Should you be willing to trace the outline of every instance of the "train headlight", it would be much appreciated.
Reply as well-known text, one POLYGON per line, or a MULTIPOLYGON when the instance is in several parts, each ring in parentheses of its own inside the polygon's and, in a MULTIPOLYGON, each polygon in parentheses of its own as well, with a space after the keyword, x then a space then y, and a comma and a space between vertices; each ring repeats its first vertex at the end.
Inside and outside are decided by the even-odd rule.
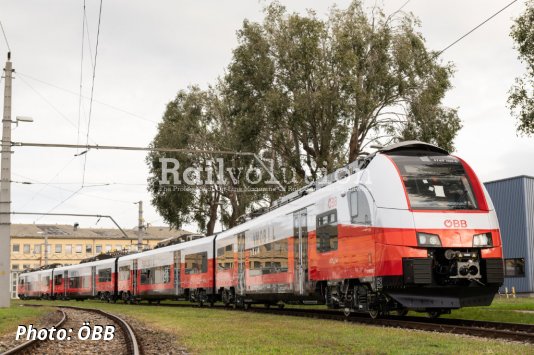
POLYGON ((417 232, 417 238, 418 246, 433 247, 439 247, 441 246, 441 242, 439 236, 435 234, 426 233, 422 232, 417 232))
POLYGON ((473 236, 473 247, 481 247, 492 246, 492 240, 491 233, 484 233, 480 234, 477 234, 473 236))

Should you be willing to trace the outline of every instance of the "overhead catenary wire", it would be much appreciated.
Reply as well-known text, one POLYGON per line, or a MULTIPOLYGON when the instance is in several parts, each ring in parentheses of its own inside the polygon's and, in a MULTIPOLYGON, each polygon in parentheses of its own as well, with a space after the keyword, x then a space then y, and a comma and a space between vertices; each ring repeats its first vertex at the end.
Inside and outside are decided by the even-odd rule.
POLYGON ((2 31, 5 42, 9 52, 11 52, 11 50, 8 39, 3 26, 2 22, 0 20, 0 27, 2 31))
POLYGON ((85 32, 85 21, 86 5, 84 0, 83 3, 82 29, 81 51, 80 68, 80 75, 79 90, 78 109, 78 113, 77 136, 77 144, 79 144, 80 134, 81 109, 82 103, 83 76, 83 66, 84 54, 85 32))
POLYGON ((452 47, 464 39, 475 31, 483 26, 487 23, 505 10, 518 1, 519 0, 513 0, 505 6, 493 14, 477 25, 457 39, 436 53, 433 57, 435 58, 439 56, 444 52, 452 47))
MULTIPOLYGON (((124 113, 133 117, 144 121, 153 123, 157 123, 157 121, 153 120, 147 118, 134 113, 96 99, 93 99, 93 103, 96 103, 107 107, 116 111, 124 113)), ((34 77, 30 75, 17 71, 18 77, 23 76, 26 78, 40 83, 54 88, 61 91, 68 93, 75 96, 79 96, 79 93, 73 90, 70 90, 42 80, 34 77)), ((82 99, 89 100, 88 96, 82 95, 82 99)))
MULTIPOLYGON (((97 63, 99 42, 100 40, 100 32, 101 24, 102 10, 103 0, 100 0, 99 16, 98 18, 97 35, 95 49, 95 53, 93 66, 92 79, 89 109, 87 128, 86 137, 86 145, 89 141, 89 135, 91 123, 92 113, 92 107, 94 91, 94 87, 96 74, 97 63)), ((87 160, 87 154, 85 154, 84 157, 82 180, 81 186, 84 186, 86 170, 87 160)))

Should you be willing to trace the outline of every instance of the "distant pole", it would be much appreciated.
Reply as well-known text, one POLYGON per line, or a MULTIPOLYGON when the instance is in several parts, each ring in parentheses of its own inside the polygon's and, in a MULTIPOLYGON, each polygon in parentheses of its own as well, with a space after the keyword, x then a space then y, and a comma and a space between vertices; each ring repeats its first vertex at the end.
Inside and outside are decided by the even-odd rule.
POLYGON ((0 184, 0 213, 0 231, 0 307, 10 307, 10 291, 11 287, 10 282, 10 219, 11 195, 10 191, 11 177, 11 126, 12 122, 11 115, 12 87, 12 62, 10 61, 11 53, 8 52, 7 60, 5 65, 4 72, 5 83, 4 90, 4 100, 2 126, 2 139, 0 159, 1 161, 0 184))
POLYGON ((44 245, 45 251, 44 249, 45 262, 45 266, 49 265, 48 264, 48 245, 49 247, 48 241, 48 237, 45 233, 45 241, 44 245))
POLYGON ((139 202, 135 203, 139 205, 138 220, 138 250, 139 252, 143 250, 143 234, 142 236, 144 226, 143 223, 144 223, 143 218, 143 202, 141 201, 137 201, 139 202))

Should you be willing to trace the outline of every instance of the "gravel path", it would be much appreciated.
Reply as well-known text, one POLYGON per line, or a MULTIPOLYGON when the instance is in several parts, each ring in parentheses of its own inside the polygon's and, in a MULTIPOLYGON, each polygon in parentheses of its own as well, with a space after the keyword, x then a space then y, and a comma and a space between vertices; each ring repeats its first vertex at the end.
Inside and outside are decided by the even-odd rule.
POLYGON ((134 330, 139 343, 144 355, 185 355, 189 354, 186 348, 181 346, 177 343, 177 339, 175 335, 159 330, 155 330, 152 328, 134 318, 121 316, 134 330))

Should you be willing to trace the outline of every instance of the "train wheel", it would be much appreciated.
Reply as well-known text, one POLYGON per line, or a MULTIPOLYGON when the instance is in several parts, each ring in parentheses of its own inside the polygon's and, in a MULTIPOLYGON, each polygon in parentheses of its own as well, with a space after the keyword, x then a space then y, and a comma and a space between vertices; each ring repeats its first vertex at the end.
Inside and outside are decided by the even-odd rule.
POLYGON ((408 308, 400 308, 395 311, 398 316, 405 316, 407 315, 409 311, 408 308))
POLYGON ((376 319, 380 317, 381 316, 381 312, 379 310, 371 309, 369 310, 369 314, 372 319, 376 319))
POLYGON ((428 311, 427 314, 428 318, 434 319, 439 318, 442 313, 441 311, 437 310, 431 310, 433 311, 428 311))
POLYGON ((249 310, 251 306, 251 304, 249 303, 244 303, 243 306, 244 310, 249 310))
POLYGON ((286 306, 285 305, 284 303, 280 303, 276 306, 278 306, 278 309, 282 309, 286 306))
POLYGON ((264 303, 264 307, 267 309, 269 309, 271 305, 270 303, 266 303, 265 305, 264 303))

